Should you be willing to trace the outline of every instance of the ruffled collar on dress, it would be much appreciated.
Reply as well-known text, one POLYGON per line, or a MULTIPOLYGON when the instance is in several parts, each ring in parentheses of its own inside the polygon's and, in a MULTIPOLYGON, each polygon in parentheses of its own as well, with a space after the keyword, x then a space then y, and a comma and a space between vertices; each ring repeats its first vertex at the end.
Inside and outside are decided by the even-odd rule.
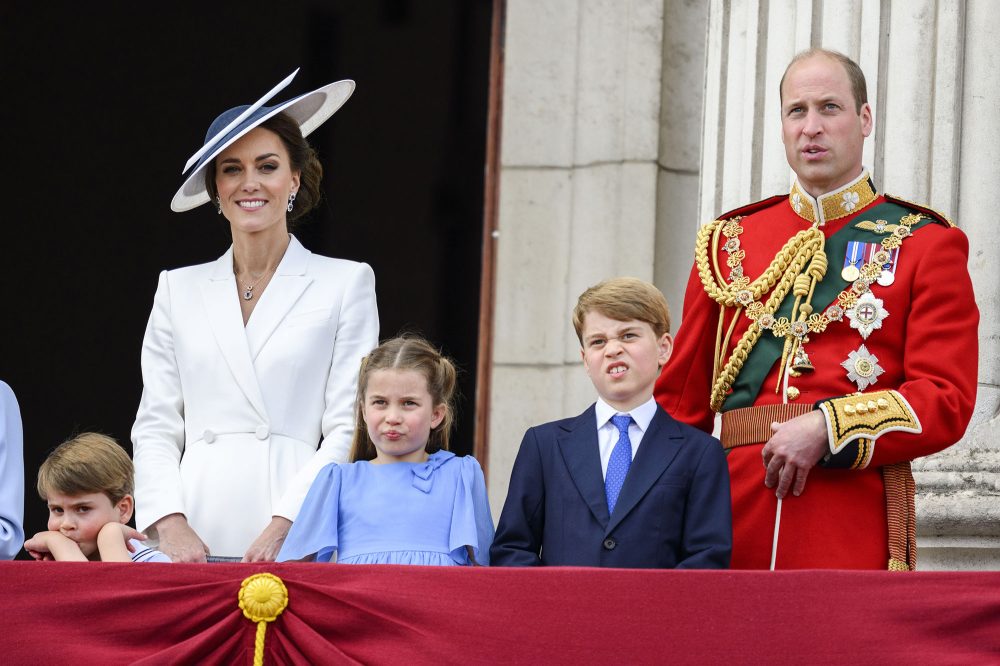
POLYGON ((449 460, 456 455, 450 451, 440 450, 429 456, 428 460, 422 463, 415 463, 412 468, 413 478, 412 485, 419 490, 425 493, 430 493, 433 482, 433 475, 435 471, 449 460))

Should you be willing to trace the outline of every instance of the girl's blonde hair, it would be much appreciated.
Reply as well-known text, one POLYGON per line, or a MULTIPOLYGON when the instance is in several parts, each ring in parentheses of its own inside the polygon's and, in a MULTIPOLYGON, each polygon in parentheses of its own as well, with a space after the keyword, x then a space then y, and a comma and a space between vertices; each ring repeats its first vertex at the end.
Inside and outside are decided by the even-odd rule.
POLYGON ((445 405, 445 415, 440 424, 431 430, 425 449, 429 454, 441 450, 448 450, 450 433, 454 424, 454 411, 453 402, 456 384, 456 370, 452 362, 423 338, 409 333, 383 342, 362 360, 358 382, 355 412, 355 430, 350 453, 350 462, 375 459, 377 451, 369 436, 364 417, 365 396, 370 376, 375 371, 388 369, 417 371, 424 376, 434 406, 445 405))

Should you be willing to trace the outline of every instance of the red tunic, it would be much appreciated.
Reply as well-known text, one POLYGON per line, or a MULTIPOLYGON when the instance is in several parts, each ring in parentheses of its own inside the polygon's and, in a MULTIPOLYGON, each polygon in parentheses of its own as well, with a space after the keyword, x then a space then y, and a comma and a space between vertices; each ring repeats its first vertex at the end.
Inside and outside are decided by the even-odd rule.
MULTIPOLYGON (((963 232, 946 224, 932 223, 922 226, 902 242, 891 286, 872 285, 871 292, 882 301, 888 315, 866 340, 845 320, 833 323, 822 333, 810 335, 807 351, 816 370, 788 380, 800 393, 796 402, 806 404, 858 391, 841 363, 863 343, 885 371, 868 390, 896 389, 906 400, 919 420, 921 433, 889 432, 877 437, 869 464, 863 469, 812 469, 802 496, 787 496, 783 503, 775 568, 886 568, 888 559, 886 499, 881 466, 938 452, 961 438, 971 416, 976 394, 978 355, 978 312, 967 267, 969 242, 963 232)), ((709 405, 720 305, 708 296, 694 268, 685 295, 682 325, 677 333, 673 355, 656 384, 655 398, 675 418, 711 432, 714 415, 709 405)), ((760 443, 729 450, 734 527, 733 568, 769 568, 776 507, 775 491, 765 487, 760 443)), ((796 213, 786 196, 741 219, 744 274, 752 280, 765 270, 788 239, 812 224, 796 213)), ((785 391, 775 392, 780 361, 773 364, 753 404, 762 405, 786 402, 785 391)), ((867 211, 887 200, 880 195, 870 203, 821 227, 827 239, 845 226, 863 220, 867 211)), ((751 322, 741 315, 725 358, 751 322)), ((829 256, 827 278, 842 271, 844 256, 829 256)), ((726 275, 726 253, 720 248, 717 259, 726 275)), ((830 303, 814 303, 815 312, 822 312, 830 303)))

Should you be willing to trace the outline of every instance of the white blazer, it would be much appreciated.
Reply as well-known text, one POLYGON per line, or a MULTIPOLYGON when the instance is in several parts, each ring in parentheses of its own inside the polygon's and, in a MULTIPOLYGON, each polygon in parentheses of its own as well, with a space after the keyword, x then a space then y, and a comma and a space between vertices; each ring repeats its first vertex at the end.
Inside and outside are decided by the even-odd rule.
POLYGON ((181 512, 215 556, 241 556, 275 514, 294 520, 312 480, 325 464, 346 461, 354 427, 354 404, 360 360, 378 343, 378 319, 373 272, 367 264, 314 255, 293 238, 244 328, 233 270, 232 248, 215 262, 161 272, 143 344, 141 360, 144 388, 132 434, 136 472, 136 523, 141 532, 166 515, 181 512))

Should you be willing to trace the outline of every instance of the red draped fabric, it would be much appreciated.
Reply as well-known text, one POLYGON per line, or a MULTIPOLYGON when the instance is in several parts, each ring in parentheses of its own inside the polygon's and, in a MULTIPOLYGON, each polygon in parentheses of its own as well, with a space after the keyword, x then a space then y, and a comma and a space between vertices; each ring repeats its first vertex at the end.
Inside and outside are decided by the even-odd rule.
POLYGON ((288 607, 266 630, 265 664, 405 663, 410 664, 473 663, 746 663, 957 664, 1000 663, 1000 572, 652 571, 563 568, 525 569, 289 564, 254 565, 216 564, 198 565, 22 562, 0 562, 0 589, 5 600, 0 655, 7 664, 79 663, 232 664, 252 663, 256 627, 239 610, 237 598, 242 580, 254 573, 269 572, 281 578, 288 590, 288 607))

